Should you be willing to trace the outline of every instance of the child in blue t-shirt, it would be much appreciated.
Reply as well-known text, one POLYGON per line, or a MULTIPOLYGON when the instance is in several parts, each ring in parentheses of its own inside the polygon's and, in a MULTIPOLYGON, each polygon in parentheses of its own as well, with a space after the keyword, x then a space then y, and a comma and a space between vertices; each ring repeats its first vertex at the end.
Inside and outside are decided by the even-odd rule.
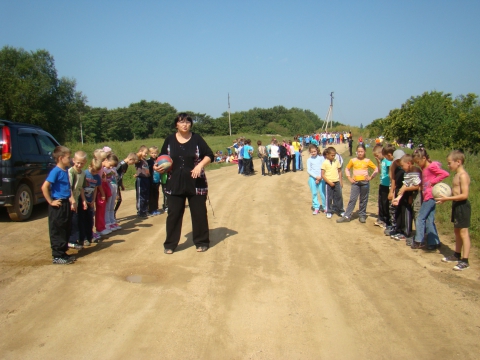
POLYGON ((42 192, 46 200, 49 204, 48 213, 49 233, 53 260, 53 264, 70 264, 75 261, 75 257, 67 255, 70 226, 71 212, 74 203, 68 175, 68 169, 71 159, 70 160, 71 151, 67 148, 63 146, 57 146, 53 152, 53 156, 56 162, 56 166, 49 174, 46 180, 42 186, 42 192))

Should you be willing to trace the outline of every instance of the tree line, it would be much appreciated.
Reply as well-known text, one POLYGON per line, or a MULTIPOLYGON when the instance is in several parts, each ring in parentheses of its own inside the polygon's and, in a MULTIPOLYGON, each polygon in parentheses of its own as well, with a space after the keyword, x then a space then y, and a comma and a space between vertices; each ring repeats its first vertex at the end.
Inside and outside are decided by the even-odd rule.
MULTIPOLYGON (((76 80, 63 77, 58 77, 53 56, 45 50, 30 51, 4 46, 0 52, 0 118, 13 121, 39 125, 54 135, 60 142, 71 141, 79 141, 83 138, 84 142, 126 141, 151 137, 164 138, 174 130, 174 120, 178 111, 172 105, 156 101, 132 103, 127 107, 112 109, 87 106, 87 96, 76 90, 76 80)), ((204 135, 229 135, 231 126, 231 134, 246 133, 268 133, 284 135, 311 133, 321 127, 322 121, 313 111, 296 108, 287 109, 281 105, 267 109, 255 108, 250 110, 231 113, 230 122, 227 111, 218 118, 213 118, 209 115, 188 111, 194 119, 194 131, 204 135)))
MULTIPOLYGON (((74 79, 58 77, 53 56, 46 50, 29 51, 5 46, 0 51, 0 118, 13 121, 40 125, 55 136, 60 142, 81 140, 82 133, 84 142, 95 143, 110 141, 126 141, 151 137, 164 138, 174 130, 174 118, 179 111, 169 104, 156 101, 141 101, 122 108, 111 109, 87 106, 87 96, 76 90, 76 83, 74 79)), ((454 99, 447 93, 432 91, 409 99, 398 109, 393 109, 385 118, 377 119, 365 127, 371 137, 382 135, 389 139, 405 143, 410 139, 429 148, 459 148, 477 153, 480 149, 480 108, 477 94, 461 95, 454 99)), ((231 113, 230 120, 227 111, 218 118, 188 110, 194 121, 194 131, 204 135, 229 135, 231 126, 232 134, 249 133, 289 135, 311 133, 321 128, 323 121, 313 111, 296 108, 286 108, 281 105, 266 109, 258 108, 231 113)), ((334 127, 342 124, 335 122, 334 127)))
POLYGON ((366 127, 370 137, 382 135, 391 140, 395 140, 399 143, 407 143, 410 139, 416 144, 422 143, 425 147, 433 149, 461 149, 467 152, 479 153, 480 149, 480 105, 478 101, 478 95, 470 93, 453 98, 451 94, 436 91, 432 91, 410 98, 398 108, 391 110, 385 118, 376 119, 366 127))

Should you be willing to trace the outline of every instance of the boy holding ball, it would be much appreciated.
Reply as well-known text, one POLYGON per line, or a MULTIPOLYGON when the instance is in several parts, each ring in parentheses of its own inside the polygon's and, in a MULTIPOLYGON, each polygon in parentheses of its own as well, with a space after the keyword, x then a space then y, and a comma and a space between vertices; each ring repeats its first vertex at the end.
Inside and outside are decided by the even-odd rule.
POLYGON ((452 221, 454 224, 454 229, 456 245, 455 253, 442 259, 443 262, 457 262, 453 269, 459 271, 467 269, 469 266, 468 258, 471 244, 469 234, 471 211, 471 207, 468 198, 469 192, 470 178, 464 167, 465 158, 464 153, 458 150, 454 150, 447 156, 448 168, 455 173, 453 183, 452 196, 448 197, 443 196, 435 199, 438 204, 448 201, 452 201, 452 221), (463 248, 463 259, 461 256, 462 246, 463 248))

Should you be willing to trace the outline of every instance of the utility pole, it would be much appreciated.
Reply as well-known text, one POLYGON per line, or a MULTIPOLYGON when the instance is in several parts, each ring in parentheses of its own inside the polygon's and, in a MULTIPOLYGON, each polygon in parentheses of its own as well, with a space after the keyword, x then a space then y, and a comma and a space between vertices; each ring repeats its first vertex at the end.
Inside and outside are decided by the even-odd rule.
POLYGON ((229 132, 230 136, 232 135, 231 130, 231 124, 230 109, 230 101, 229 92, 228 95, 228 106, 229 122, 229 132))
MULTIPOLYGON (((330 129, 333 125, 333 103, 334 95, 333 97, 334 92, 331 92, 330 96, 331 98, 331 103, 328 110, 325 120, 324 124, 325 126, 325 131, 328 131, 328 125, 330 121, 330 129)), ((322 125, 322 129, 323 131, 323 127, 322 125)))

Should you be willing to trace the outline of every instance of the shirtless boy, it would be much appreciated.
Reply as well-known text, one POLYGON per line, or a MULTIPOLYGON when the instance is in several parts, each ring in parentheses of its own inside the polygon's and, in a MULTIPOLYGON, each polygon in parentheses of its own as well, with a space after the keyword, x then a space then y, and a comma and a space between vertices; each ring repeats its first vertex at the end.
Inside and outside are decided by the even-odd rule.
POLYGON ((469 192, 470 178, 464 167, 465 158, 464 153, 458 150, 454 150, 447 156, 448 168, 455 173, 453 183, 452 196, 448 197, 443 196, 435 199, 438 204, 448 201, 452 201, 452 221, 454 224, 454 229, 456 244, 455 253, 442 259, 443 262, 458 262, 452 269, 457 271, 466 270, 469 266, 468 258, 471 245, 468 228, 470 227, 471 207, 468 198, 469 192), (463 248, 463 257, 461 257, 462 246, 463 248))

